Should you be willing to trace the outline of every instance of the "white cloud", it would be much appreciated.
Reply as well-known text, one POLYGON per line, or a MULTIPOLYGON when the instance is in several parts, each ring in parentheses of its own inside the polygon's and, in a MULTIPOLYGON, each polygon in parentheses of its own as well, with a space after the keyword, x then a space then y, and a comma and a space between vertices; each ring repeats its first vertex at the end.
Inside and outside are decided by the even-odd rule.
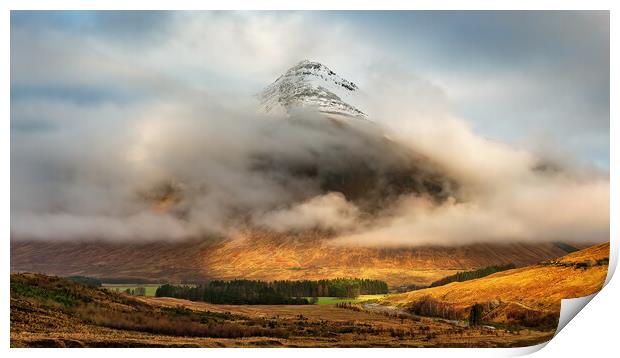
MULTIPOLYGON (((391 64, 405 64, 377 43, 366 41, 365 33, 351 23, 330 21, 318 15, 303 13, 178 13, 158 37, 133 52, 117 38, 68 31, 21 28, 12 31, 12 87, 41 87, 39 95, 14 96, 11 111, 11 207, 12 233, 19 238, 89 238, 93 236, 110 239, 155 238, 176 239, 229 231, 252 223, 280 231, 319 228, 343 232, 338 242, 368 245, 408 245, 515 240, 603 240, 609 232, 609 181, 606 174, 574 163, 571 153, 559 155, 544 147, 536 152, 481 137, 450 101, 462 101, 505 111, 506 128, 519 128, 523 116, 530 112, 547 118, 531 108, 515 114, 509 110, 520 106, 522 97, 509 98, 511 93, 526 92, 533 82, 506 69, 502 76, 484 82, 480 73, 433 83, 422 72, 414 75, 391 64), (297 61, 304 58, 318 59, 362 87, 367 109, 376 123, 376 134, 359 131, 367 137, 357 137, 331 126, 303 125, 283 120, 267 120, 255 112, 251 95, 297 61), (450 201, 438 203, 420 195, 405 195, 371 216, 342 194, 325 192, 318 179, 276 170, 259 170, 255 167, 295 163, 305 170, 315 165, 346 170, 352 154, 377 167, 399 163, 396 158, 372 145, 385 133, 392 141, 425 156, 460 185, 450 201), (169 212, 157 212, 139 193, 168 185, 182 188, 182 196, 169 212), (79 102, 83 88, 101 92, 99 100, 79 102), (559 171, 533 171, 543 163, 559 171)), ((583 137, 574 127, 566 126, 573 139, 583 137)), ((551 123, 562 124, 563 120, 557 116, 551 123)))

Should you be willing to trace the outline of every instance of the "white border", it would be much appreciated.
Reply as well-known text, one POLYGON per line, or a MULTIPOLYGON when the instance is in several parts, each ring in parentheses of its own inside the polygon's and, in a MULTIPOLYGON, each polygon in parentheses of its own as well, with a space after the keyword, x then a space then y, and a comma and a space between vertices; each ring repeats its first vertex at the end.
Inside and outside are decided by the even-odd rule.
MULTIPOLYGON (((530 10, 611 10, 611 39, 618 39, 618 26, 614 24, 616 7, 613 1, 594 0, 584 1, 568 0, 546 1, 512 1, 472 0, 468 1, 446 0, 440 2, 403 0, 362 1, 304 0, 300 1, 274 0, 253 1, 247 0, 231 0, 212 3, 195 0, 158 0, 129 2, 118 0, 100 1, 58 0, 53 2, 41 0, 5 0, 0 3, 0 37, 2 53, 3 85, 0 90, 3 100, 0 105, 5 118, 0 136, 0 142, 4 147, 0 160, 5 171, 1 178, 2 202, 1 228, 4 235, 2 246, 4 261, 4 272, 0 274, 3 300, 5 304, 1 327, 8 353, 17 356, 36 354, 62 357, 87 354, 104 357, 109 356, 111 350, 91 349, 86 352, 80 349, 68 350, 31 350, 9 349, 9 291, 10 257, 9 242, 10 220, 10 145, 9 137, 10 67, 9 63, 10 39, 10 9, 22 10, 49 9, 171 9, 186 10, 209 9, 244 9, 251 10, 288 9, 294 10, 345 9, 379 10, 383 9, 454 10, 530 10)), ((615 322, 619 318, 617 304, 620 300, 620 286, 616 280, 610 282, 617 260, 618 224, 612 219, 611 224, 612 248, 610 270, 606 287, 580 315, 551 341, 538 355, 542 357, 573 356, 587 356, 616 351, 617 332, 615 322)), ((345 354, 366 355, 388 354, 392 356, 408 356, 412 354, 443 357, 457 355, 461 357, 520 355, 530 353, 546 346, 542 345, 517 349, 418 349, 414 350, 398 349, 361 349, 347 350, 345 354)), ((314 357, 318 354, 333 356, 344 354, 340 349, 288 349, 284 350, 262 349, 219 349, 213 350, 187 350, 170 352, 166 349, 151 350, 143 353, 150 355, 167 355, 175 354, 202 356, 215 353, 219 356, 239 356, 249 354, 259 356, 314 357)), ((618 154, 618 125, 611 119, 611 183, 617 182, 618 154)), ((618 218, 618 191, 612 183, 610 206, 611 219, 618 218)), ((617 95, 617 72, 611 67, 611 99, 617 95)), ((135 350, 117 350, 113 353, 137 355, 143 352, 135 350)), ((617 57, 617 45, 611 42, 611 64, 617 57)), ((618 106, 611 100, 610 118, 615 118, 618 106)))

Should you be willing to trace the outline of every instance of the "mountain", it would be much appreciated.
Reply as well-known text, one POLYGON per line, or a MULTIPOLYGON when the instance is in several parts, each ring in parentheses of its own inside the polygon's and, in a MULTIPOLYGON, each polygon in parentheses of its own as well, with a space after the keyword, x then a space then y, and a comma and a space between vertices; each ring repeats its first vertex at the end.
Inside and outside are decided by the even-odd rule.
POLYGON ((286 279, 313 279, 347 277, 373 278, 386 281, 391 288, 406 285, 427 285, 436 280, 462 270, 511 263, 524 266, 565 255, 566 251, 557 245, 546 243, 479 244, 455 247, 388 248, 344 247, 330 245, 327 237, 318 233, 280 234, 251 230, 232 238, 149 242, 57 241, 11 241, 11 272, 38 272, 64 276, 79 275, 103 278, 126 278, 130 280, 170 281, 174 282, 197 281, 213 278, 231 279, 246 278, 265 280, 286 279))
MULTIPOLYGON (((381 126, 369 120, 366 114, 349 103, 359 102, 359 89, 355 83, 341 77, 325 65, 305 60, 288 69, 259 95, 265 111, 285 111, 293 121, 272 121, 265 131, 273 142, 290 143, 290 150, 271 146, 259 147, 247 154, 248 171, 269 181, 278 181, 274 185, 286 187, 291 198, 287 205, 295 205, 329 193, 338 192, 364 212, 372 215, 393 205, 402 195, 411 194, 421 195, 441 202, 453 196, 459 185, 441 166, 402 143, 392 140, 381 126), (296 140, 291 143, 291 132, 296 140)), ((183 203, 189 192, 202 189, 190 187, 173 177, 138 193, 139 197, 159 211, 171 211, 183 203)), ((234 208, 240 216, 252 216, 252 212, 244 212, 244 208, 234 208)))
POLYGON ((282 153, 258 153, 252 158, 253 168, 268 177, 291 177, 319 188, 322 194, 337 192, 366 212, 374 214, 395 202, 400 196, 413 193, 426 196, 440 202, 453 195, 459 185, 439 165, 407 146, 392 140, 381 126, 369 120, 365 113, 351 103, 361 103, 360 90, 355 83, 341 77, 328 67, 318 62, 304 60, 291 67, 258 95, 265 112, 283 111, 296 120, 286 124, 297 129, 304 128, 310 138, 320 137, 320 146, 309 145, 302 159, 282 153), (317 114, 328 121, 307 120, 307 116, 314 119, 317 114))
POLYGON ((463 270, 512 263, 520 267, 565 255, 566 251, 554 244, 509 243, 505 244, 475 244, 450 247, 434 246, 386 248, 378 247, 363 247, 337 246, 330 244, 329 237, 308 232, 295 235, 253 231, 244 233, 214 246, 202 262, 208 267, 212 275, 231 279, 244 277, 262 280, 279 279, 314 279, 348 277, 359 277, 385 280, 391 289, 407 285, 428 285, 433 281, 463 270))
POLYGON ((474 304, 480 305, 482 321, 506 324, 516 324, 528 326, 556 325, 559 315, 561 299, 587 296, 600 290, 608 273, 609 243, 603 243, 572 253, 560 258, 521 268, 499 272, 483 278, 468 281, 452 283, 442 286, 387 296, 382 303, 403 308, 418 314, 436 316, 451 319, 467 319, 474 304))
POLYGON ((273 83, 264 89, 259 95, 263 108, 267 112, 278 109, 290 112, 302 108, 316 110, 321 113, 332 116, 367 120, 367 115, 357 108, 347 102, 353 101, 359 93, 359 89, 355 83, 341 77, 321 63, 304 60, 290 68, 273 83))
MULTIPOLYGON (((285 279, 315 279, 345 277, 382 279, 392 287, 407 285, 425 285, 461 270, 511 263, 522 266, 561 256, 567 252, 563 247, 550 243, 481 244, 453 247, 385 248, 331 246, 328 234, 311 231, 276 234, 252 227, 234 237, 213 239, 209 238, 176 241, 130 242, 94 241, 87 237, 82 241, 34 241, 23 238, 11 241, 11 270, 37 272, 67 276, 72 275, 162 281, 198 281, 213 278, 248 278, 264 280, 285 279)), ((369 121, 365 113, 351 105, 360 89, 354 83, 339 76, 329 68, 317 62, 302 61, 288 70, 262 92, 261 97, 266 111, 282 109, 292 114, 300 108, 318 112, 325 117, 347 120, 321 121, 299 119, 294 121, 275 122, 276 126, 310 128, 310 144, 290 151, 269 151, 253 153, 249 170, 268 180, 277 180, 277 185, 288 188, 292 198, 289 204, 301 203, 321 195, 337 192, 356 205, 363 216, 378 217, 389 210, 404 195, 414 194, 441 202, 457 196, 459 184, 440 166, 401 143, 386 138, 379 125, 369 121), (316 145, 315 137, 322 138, 316 145)), ((172 178, 137 195, 155 210, 183 218, 184 210, 174 210, 182 206, 192 189, 172 178)), ((285 142, 287 131, 276 131, 273 135, 285 142)), ((241 219, 254 213, 241 210, 234 211, 241 219)))

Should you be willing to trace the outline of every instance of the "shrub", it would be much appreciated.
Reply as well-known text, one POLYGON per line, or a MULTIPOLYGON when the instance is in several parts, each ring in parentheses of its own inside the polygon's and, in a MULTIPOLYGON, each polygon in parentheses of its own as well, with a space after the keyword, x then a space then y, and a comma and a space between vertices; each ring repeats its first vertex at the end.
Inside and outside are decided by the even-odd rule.
POLYGON ((483 307, 481 304, 477 303, 471 307, 469 317, 469 325, 472 326, 479 326, 482 320, 483 311, 483 307))
POLYGON ((267 329, 260 327, 252 327, 229 323, 205 324, 197 322, 186 316, 175 316, 156 314, 149 312, 125 312, 111 311, 101 307, 89 306, 76 309, 76 313, 85 321, 89 323, 116 329, 138 331, 165 335, 222 338, 236 338, 260 336, 287 338, 288 334, 284 329, 267 329))
POLYGON ((463 312, 454 308, 450 304, 439 301, 435 299, 430 296, 424 296, 417 300, 413 302, 409 308, 410 312, 411 312, 417 315, 426 316, 432 316, 444 318, 449 319, 459 319, 463 317, 463 312))

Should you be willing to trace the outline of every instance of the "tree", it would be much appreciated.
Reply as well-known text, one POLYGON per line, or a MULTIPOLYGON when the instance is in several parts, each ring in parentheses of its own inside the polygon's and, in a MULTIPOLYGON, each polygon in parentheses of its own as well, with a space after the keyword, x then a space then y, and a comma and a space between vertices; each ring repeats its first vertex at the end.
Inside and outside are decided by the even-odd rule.
POLYGON ((134 293, 135 295, 140 296, 144 296, 146 295, 146 291, 145 287, 141 286, 139 286, 135 288, 134 293))
POLYGON ((189 286, 178 286, 166 284, 159 287, 156 291, 156 297, 172 297, 186 299, 194 301, 203 301, 218 304, 308 304, 309 299, 304 297, 312 297, 313 302, 317 301, 316 296, 323 296, 349 298, 355 298, 362 294, 387 293, 387 284, 383 281, 363 279, 337 278, 338 279, 314 281, 307 280, 301 281, 274 281, 270 282, 247 280, 234 280, 230 281, 214 280, 199 285, 189 286))
POLYGON ((482 319, 483 307, 481 304, 475 303, 471 308, 469 318, 469 325, 472 326, 476 326, 480 325, 482 319))

